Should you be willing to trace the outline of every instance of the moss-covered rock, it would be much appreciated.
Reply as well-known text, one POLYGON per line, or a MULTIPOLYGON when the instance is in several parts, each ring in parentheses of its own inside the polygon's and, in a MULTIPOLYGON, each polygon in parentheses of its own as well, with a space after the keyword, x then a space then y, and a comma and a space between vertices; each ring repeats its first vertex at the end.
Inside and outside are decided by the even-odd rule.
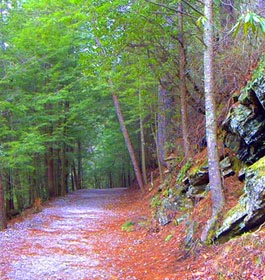
POLYGON ((236 108, 235 107, 232 116, 231 114, 230 128, 233 132, 238 134, 244 140, 247 145, 251 145, 256 143, 261 140, 265 139, 265 123, 264 116, 260 114, 254 114, 256 113, 252 109, 252 108, 239 104, 236 108))
MULTIPOLYGON (((192 167, 188 172, 187 180, 185 180, 185 183, 187 187, 185 189, 186 194, 188 198, 191 198, 194 203, 194 204, 206 196, 210 188, 208 182, 209 184, 209 180, 208 165, 202 164, 204 165, 199 166, 196 168, 192 167)), ((227 177, 235 174, 232 168, 232 164, 229 158, 230 157, 226 157, 221 161, 220 162, 220 166, 222 173, 223 177, 227 177)))
POLYGON ((161 225, 163 226, 173 221, 175 217, 176 212, 185 212, 190 211, 190 210, 193 206, 193 205, 190 199, 189 199, 184 195, 177 196, 177 197, 172 195, 172 196, 162 198, 161 200, 161 204, 157 208, 156 214, 156 218, 160 224, 161 225))
POLYGON ((253 163, 265 155, 265 147, 263 144, 265 140, 265 76, 262 76, 249 83, 246 88, 242 90, 238 98, 238 100, 230 109, 229 113, 224 122, 223 126, 227 133, 225 137, 225 145, 235 152, 240 160, 251 164, 253 163))
POLYGON ((252 227, 261 223, 265 222, 265 156, 257 162, 248 168, 246 172, 246 177, 245 192, 247 196, 248 201, 247 202, 247 209, 248 215, 245 220, 246 226, 248 227, 252 227))
POLYGON ((242 233, 245 226, 243 221, 246 216, 247 216, 247 212, 246 197, 242 197, 237 205, 228 212, 225 217, 222 226, 217 230, 216 235, 216 239, 222 242, 228 240, 232 237, 238 235, 242 233))
POLYGON ((216 234, 216 238, 220 240, 225 240, 231 237, 253 229, 261 224, 265 221, 265 157, 264 157, 246 169, 244 192, 244 194, 242 195, 238 204, 228 212, 221 227, 216 234))

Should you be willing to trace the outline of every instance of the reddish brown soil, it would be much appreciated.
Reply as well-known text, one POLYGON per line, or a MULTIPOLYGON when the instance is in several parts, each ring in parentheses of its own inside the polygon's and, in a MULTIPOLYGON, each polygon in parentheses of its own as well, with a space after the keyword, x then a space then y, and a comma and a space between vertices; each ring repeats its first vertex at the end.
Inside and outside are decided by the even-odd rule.
MULTIPOLYGON (((84 279, 144 279, 148 280, 161 279, 265 279, 264 269, 265 259, 265 231, 261 228, 256 232, 230 241, 225 244, 208 247, 195 243, 190 250, 185 250, 183 243, 185 235, 185 222, 177 226, 170 224, 164 227, 160 227, 151 219, 148 199, 153 192, 144 195, 138 191, 118 189, 110 190, 82 190, 51 202, 39 213, 31 214, 24 218, 13 220, 8 229, 0 233, 0 279, 24 280, 47 279, 79 280, 84 279), (135 224, 131 227, 123 226, 129 221, 135 224)), ((200 217, 207 201, 198 204, 195 210, 200 217)))

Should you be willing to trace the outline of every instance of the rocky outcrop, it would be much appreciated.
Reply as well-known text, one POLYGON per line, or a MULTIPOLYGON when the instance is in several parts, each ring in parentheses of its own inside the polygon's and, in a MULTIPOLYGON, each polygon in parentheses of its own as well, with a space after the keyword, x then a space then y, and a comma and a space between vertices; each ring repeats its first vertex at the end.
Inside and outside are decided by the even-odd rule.
POLYGON ((242 90, 239 96, 235 98, 235 103, 231 108, 227 117, 223 124, 223 126, 226 131, 225 142, 225 146, 229 147, 237 156, 240 160, 246 163, 245 168, 239 171, 239 180, 245 180, 244 193, 240 198, 238 204, 227 213, 221 226, 216 234, 216 239, 220 241, 226 241, 232 237, 254 229, 258 227, 265 222, 265 132, 265 76, 260 75, 260 77, 249 83, 246 88, 242 90))
POLYGON ((175 217, 176 212, 185 212, 191 209, 193 205, 189 199, 183 195, 175 197, 171 195, 170 196, 161 200, 161 204, 156 213, 156 217, 160 225, 164 226, 165 225, 173 221, 175 217))
POLYGON ((229 211, 220 229, 217 231, 216 238, 220 240, 225 240, 242 233, 254 229, 265 221, 265 156, 258 161, 254 164, 247 168, 245 174, 245 178, 244 195, 240 199, 239 203, 233 208, 229 211))
POLYGON ((263 76, 259 77, 261 78, 255 79, 257 80, 253 83, 252 88, 256 95, 258 99, 264 110, 265 110, 265 77, 263 76))
POLYGON ((232 106, 228 115, 223 124, 223 126, 227 133, 225 139, 225 146, 233 150, 241 161, 251 164, 253 163, 265 155, 265 145, 263 145, 265 138, 265 76, 257 79, 245 88, 236 99, 237 102, 232 106))
MULTIPOLYGON (((209 189, 209 184, 208 186, 209 181, 208 166, 206 165, 202 165, 204 166, 199 167, 197 171, 196 172, 188 173, 188 176, 182 181, 185 186, 183 189, 186 194, 187 197, 191 199, 194 203, 195 204, 202 198, 206 195, 209 189)), ((231 162, 229 157, 225 157, 224 159, 220 161, 220 166, 222 173, 223 177, 226 177, 234 175, 234 171, 233 171, 231 162)))

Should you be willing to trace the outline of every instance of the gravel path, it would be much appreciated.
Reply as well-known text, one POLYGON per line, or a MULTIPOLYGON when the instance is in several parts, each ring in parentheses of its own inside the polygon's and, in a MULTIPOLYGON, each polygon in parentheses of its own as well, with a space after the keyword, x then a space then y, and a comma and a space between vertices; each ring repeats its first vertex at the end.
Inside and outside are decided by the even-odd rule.
POLYGON ((103 252, 98 252, 98 248, 111 240, 102 239, 102 234, 105 230, 106 223, 110 220, 115 220, 116 215, 114 210, 105 209, 107 204, 118 202, 121 197, 126 193, 126 189, 113 189, 109 190, 82 190, 71 194, 66 197, 57 199, 49 203, 49 206, 39 213, 32 215, 26 219, 16 222, 9 226, 7 230, 0 232, 0 279, 5 280, 9 279, 16 280, 57 279, 69 280, 94 279, 118 279, 117 273, 114 265, 103 252))

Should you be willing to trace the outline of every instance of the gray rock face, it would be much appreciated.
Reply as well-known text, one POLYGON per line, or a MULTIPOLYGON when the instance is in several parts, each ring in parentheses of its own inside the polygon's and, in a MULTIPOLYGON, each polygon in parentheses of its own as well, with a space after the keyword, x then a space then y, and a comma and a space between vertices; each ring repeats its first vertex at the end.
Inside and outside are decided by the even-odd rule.
POLYGON ((252 165, 240 172, 239 177, 241 180, 245 180, 244 193, 241 197, 238 204, 228 212, 222 225, 216 233, 216 240, 225 241, 232 237, 256 228, 265 221, 265 131, 265 77, 261 76, 252 83, 250 87, 249 84, 240 94, 235 103, 231 108, 229 113, 223 124, 223 126, 227 133, 225 139, 225 145, 235 152, 238 158, 242 161, 252 165))
MULTIPOLYGON (((183 182, 186 186, 187 187, 182 189, 185 190, 187 197, 192 199, 193 200, 195 204, 201 199, 204 198, 204 197, 209 190, 209 178, 208 167, 207 165, 206 166, 202 166, 199 170, 192 174, 188 174, 188 176, 183 182)), ((231 162, 228 156, 221 161, 220 162, 220 166, 222 173, 223 177, 226 177, 234 175, 234 171, 233 171, 231 162)))
POLYGON ((194 204, 204 197, 205 196, 205 192, 207 189, 207 188, 209 181, 208 166, 202 166, 198 171, 193 174, 189 174, 188 176, 187 187, 186 196, 192 200, 194 204))
POLYGON ((225 157, 221 162, 220 160, 220 166, 222 173, 223 177, 226 177, 233 176, 235 173, 232 167, 232 165, 229 157, 225 157))
POLYGON ((246 173, 246 177, 245 192, 247 196, 247 210, 248 214, 245 221, 247 227, 252 227, 261 223, 265 222, 265 156, 249 168, 246 173))
POLYGON ((258 99, 264 110, 265 110, 265 77, 263 76, 262 76, 259 78, 254 82, 252 87, 258 99))
POLYGON ((173 221, 176 211, 181 211, 188 210, 192 208, 192 202, 184 195, 177 197, 172 197, 164 198, 161 203, 161 205, 157 211, 156 213, 156 217, 159 223, 163 226, 173 221))
POLYGON ((237 235, 255 228, 261 224, 265 221, 265 157, 264 157, 246 169, 245 178, 244 195, 240 199, 239 203, 233 208, 229 211, 220 229, 217 231, 216 238, 221 240, 224 239, 224 240, 237 235))
POLYGON ((263 77, 258 79, 253 83, 251 88, 244 89, 238 98, 238 102, 232 106, 228 115, 223 124, 224 129, 228 132, 225 138, 225 145, 235 152, 239 159, 247 163, 253 163, 263 156, 265 155, 265 147, 263 144, 265 140, 265 77, 263 77))
POLYGON ((207 185, 209 181, 208 168, 208 166, 202 166, 196 173, 189 176, 189 184, 195 186, 207 185))
POLYGON ((160 209, 157 211, 156 215, 159 222, 162 226, 163 226, 171 222, 173 218, 172 215, 173 212, 177 210, 177 205, 173 200, 169 198, 166 198, 162 201, 160 209))

